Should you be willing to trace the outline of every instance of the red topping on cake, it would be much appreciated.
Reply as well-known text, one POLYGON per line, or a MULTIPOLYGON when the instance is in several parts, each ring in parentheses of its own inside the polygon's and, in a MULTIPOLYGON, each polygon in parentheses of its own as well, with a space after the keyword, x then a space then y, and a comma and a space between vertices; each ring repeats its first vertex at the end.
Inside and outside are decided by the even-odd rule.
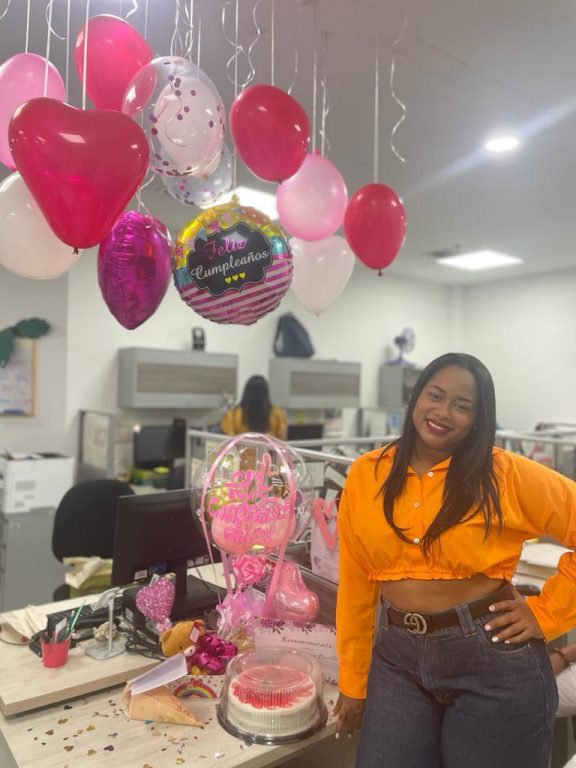
POLYGON ((309 676, 297 670, 286 667, 277 667, 270 665, 262 665, 251 669, 242 673, 231 682, 231 688, 233 693, 242 703, 250 705, 257 709, 268 709, 289 708, 293 706, 300 700, 309 698, 314 689, 314 684, 309 676))

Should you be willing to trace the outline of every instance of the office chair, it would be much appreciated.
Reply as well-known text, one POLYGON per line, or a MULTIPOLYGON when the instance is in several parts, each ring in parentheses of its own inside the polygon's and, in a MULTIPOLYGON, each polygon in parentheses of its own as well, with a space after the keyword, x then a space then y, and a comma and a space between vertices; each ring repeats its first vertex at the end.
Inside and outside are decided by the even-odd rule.
MULTIPOLYGON (((134 490, 126 483, 112 478, 102 478, 80 482, 68 490, 58 505, 55 515, 52 539, 52 549, 55 557, 61 561, 66 557, 82 556, 87 557, 98 556, 104 558, 112 558, 117 510, 117 501, 120 496, 134 495, 134 490)), ((54 593, 54 600, 68 599, 70 588, 65 584, 58 587, 54 593)), ((101 591, 101 585, 97 591, 101 591)))

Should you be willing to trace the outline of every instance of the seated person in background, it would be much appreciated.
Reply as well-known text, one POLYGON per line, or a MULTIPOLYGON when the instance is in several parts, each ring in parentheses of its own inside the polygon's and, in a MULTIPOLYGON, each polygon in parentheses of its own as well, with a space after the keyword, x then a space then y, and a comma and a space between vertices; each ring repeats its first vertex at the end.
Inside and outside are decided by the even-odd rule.
POLYGON ((559 696, 559 703, 556 715, 558 717, 565 717, 576 716, 576 643, 560 648, 556 648, 550 649, 550 659, 556 680, 559 696))
POLYGON ((271 404, 267 380, 261 376, 251 376, 246 383, 240 404, 226 412, 221 422, 221 428, 224 434, 232 436, 248 432, 266 433, 282 440, 286 440, 287 426, 286 415, 282 409, 271 404))

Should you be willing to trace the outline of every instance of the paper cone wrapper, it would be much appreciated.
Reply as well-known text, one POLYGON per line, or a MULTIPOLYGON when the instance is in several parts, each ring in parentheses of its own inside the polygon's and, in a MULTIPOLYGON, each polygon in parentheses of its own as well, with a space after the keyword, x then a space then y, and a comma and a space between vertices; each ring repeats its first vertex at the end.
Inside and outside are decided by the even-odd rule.
POLYGON ((170 692, 166 686, 161 686, 135 695, 131 694, 131 686, 129 682, 125 687, 122 696, 122 703, 125 713, 129 719, 146 720, 186 725, 199 726, 203 725, 174 694, 170 692))

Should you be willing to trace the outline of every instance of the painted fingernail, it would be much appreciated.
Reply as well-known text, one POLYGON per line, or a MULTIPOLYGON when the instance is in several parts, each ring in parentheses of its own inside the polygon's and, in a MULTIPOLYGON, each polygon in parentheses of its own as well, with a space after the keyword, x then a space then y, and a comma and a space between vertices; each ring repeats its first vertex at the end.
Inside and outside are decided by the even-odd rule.
POLYGON ((505 640, 504 642, 505 644, 509 644, 512 642, 509 640, 505 640))
POLYGON ((349 733, 347 734, 348 738, 352 738, 352 733, 349 733))
POLYGON ((487 624, 485 626, 485 630, 489 631, 490 629, 491 631, 491 625, 487 624))
POLYGON ((340 734, 341 733, 337 732, 335 734, 335 739, 339 739, 340 738, 340 734))
POLYGON ((490 605, 489 607, 489 611, 494 612, 496 610, 494 605, 490 605))
POLYGON ((493 636, 492 638, 492 642, 495 643, 499 642, 499 638, 497 636, 493 636))

